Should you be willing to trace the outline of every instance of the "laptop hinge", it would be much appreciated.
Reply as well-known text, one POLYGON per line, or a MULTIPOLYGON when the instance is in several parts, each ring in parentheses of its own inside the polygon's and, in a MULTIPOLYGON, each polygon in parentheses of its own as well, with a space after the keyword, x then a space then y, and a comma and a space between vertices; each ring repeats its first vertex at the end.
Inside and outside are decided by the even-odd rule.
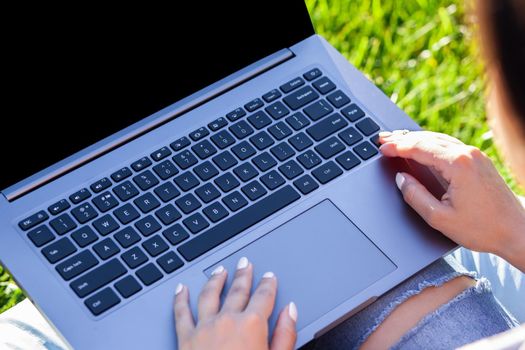
POLYGON ((290 49, 283 49, 262 59, 175 103, 154 114, 135 124, 127 128, 126 132, 117 137, 111 136, 75 154, 60 162, 45 169, 31 177, 7 188, 1 192, 9 202, 13 201, 50 182, 113 150, 170 121, 177 117, 182 115, 258 76, 292 58, 296 56, 290 49))

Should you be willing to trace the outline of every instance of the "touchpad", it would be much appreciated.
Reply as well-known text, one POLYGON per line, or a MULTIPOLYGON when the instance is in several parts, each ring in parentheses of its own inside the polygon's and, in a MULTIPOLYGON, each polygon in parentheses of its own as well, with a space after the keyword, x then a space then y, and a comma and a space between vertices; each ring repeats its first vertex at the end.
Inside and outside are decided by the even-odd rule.
POLYGON ((254 288, 264 272, 273 271, 276 275, 279 283, 276 305, 271 320, 272 330, 280 310, 291 301, 296 302, 299 312, 298 329, 303 328, 349 298, 355 295, 395 269, 395 265, 329 200, 325 200, 287 222, 204 271, 208 277, 216 266, 222 264, 229 270, 228 288, 231 283, 236 264, 239 258, 246 256, 254 266, 254 288))

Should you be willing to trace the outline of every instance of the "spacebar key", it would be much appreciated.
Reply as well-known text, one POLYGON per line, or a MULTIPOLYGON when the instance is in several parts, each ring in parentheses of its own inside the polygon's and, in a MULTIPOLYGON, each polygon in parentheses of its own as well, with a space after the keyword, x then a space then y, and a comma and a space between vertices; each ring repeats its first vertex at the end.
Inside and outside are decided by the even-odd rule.
POLYGON ((186 260, 191 261, 222 243, 233 237, 292 203, 300 198, 299 193, 289 185, 277 191, 251 206, 210 229, 197 236, 190 241, 180 246, 178 250, 186 260))

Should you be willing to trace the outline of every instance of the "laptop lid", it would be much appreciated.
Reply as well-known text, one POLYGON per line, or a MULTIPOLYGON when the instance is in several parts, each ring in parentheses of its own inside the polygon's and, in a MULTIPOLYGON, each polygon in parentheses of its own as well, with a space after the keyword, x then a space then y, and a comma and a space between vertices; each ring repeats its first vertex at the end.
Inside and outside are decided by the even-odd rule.
POLYGON ((222 2, 208 3, 192 2, 188 5, 148 3, 130 4, 115 8, 91 4, 68 8, 29 8, 22 6, 10 12, 11 29, 4 38, 3 50, 3 106, 2 131, 15 137, 0 137, 0 152, 4 170, 0 176, 0 189, 5 189, 41 170, 242 68, 281 49, 289 47, 314 33, 306 7, 302 0, 268 1, 258 7, 249 2, 222 2))

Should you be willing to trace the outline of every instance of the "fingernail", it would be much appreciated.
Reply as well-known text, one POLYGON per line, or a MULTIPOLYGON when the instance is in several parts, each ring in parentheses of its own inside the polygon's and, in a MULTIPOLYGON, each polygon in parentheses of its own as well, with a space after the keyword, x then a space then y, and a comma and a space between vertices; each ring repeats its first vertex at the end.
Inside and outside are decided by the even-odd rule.
POLYGON ((221 265, 217 267, 212 271, 211 276, 212 274, 212 276, 220 274, 226 269, 223 268, 225 267, 221 265))
POLYGON ((387 137, 392 135, 392 133, 388 131, 383 131, 378 134, 381 137, 387 137))
POLYGON ((267 272, 263 274, 262 278, 274 278, 275 276, 276 275, 272 272, 267 272))
POLYGON ((176 287, 175 291, 175 295, 177 295, 182 291, 184 287, 183 284, 179 283, 178 284, 176 287))
POLYGON ((238 262, 237 267, 237 269, 243 269, 247 267, 248 267, 249 263, 248 259, 246 257, 242 257, 238 262))
POLYGON ((406 179, 404 175, 400 173, 397 173, 395 179, 396 184, 399 190, 402 190, 402 188, 404 184, 406 179))
POLYGON ((294 302, 290 302, 288 309, 288 311, 290 318, 292 318, 295 323, 297 320, 298 315, 297 308, 294 302))

